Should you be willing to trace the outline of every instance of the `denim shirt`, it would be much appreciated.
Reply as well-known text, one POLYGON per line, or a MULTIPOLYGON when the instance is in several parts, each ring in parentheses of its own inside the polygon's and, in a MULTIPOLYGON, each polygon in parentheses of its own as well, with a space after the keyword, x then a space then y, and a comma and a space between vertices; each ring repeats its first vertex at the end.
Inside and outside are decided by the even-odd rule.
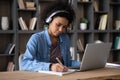
MULTIPOLYGON (((44 30, 46 31, 39 32, 32 35, 28 42, 26 46, 26 50, 24 54, 23 59, 21 62, 21 65, 20 65, 23 71, 24 70, 31 71, 35 71, 44 70, 49 71, 50 69, 49 67, 51 63, 50 62, 50 47, 52 43, 51 42, 50 37, 48 33, 48 30, 44 30)), ((80 64, 80 62, 72 60, 71 61, 70 49, 69 51, 70 45, 70 43, 69 38, 67 34, 63 33, 64 34, 61 34, 59 38, 60 38, 60 46, 61 54, 63 58, 64 62, 64 65, 68 67, 75 66, 79 66, 80 64)))

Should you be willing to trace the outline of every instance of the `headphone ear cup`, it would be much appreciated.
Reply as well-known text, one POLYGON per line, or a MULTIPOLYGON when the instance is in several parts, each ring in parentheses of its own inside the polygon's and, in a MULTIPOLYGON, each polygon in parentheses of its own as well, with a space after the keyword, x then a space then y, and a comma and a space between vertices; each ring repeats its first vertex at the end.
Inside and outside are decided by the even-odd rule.
POLYGON ((50 23, 52 19, 53 18, 49 17, 46 19, 46 23, 50 23))

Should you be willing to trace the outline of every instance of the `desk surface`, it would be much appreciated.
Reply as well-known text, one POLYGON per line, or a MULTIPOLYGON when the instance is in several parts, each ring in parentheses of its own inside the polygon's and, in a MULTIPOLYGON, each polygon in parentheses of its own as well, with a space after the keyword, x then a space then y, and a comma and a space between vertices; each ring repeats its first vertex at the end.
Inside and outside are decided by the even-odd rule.
POLYGON ((101 69, 92 70, 81 72, 76 72, 62 76, 58 76, 49 74, 43 74, 35 72, 22 71, 6 72, 0 72, 0 80, 120 80, 120 67, 119 69, 117 68, 118 69, 114 68, 103 68, 101 69))

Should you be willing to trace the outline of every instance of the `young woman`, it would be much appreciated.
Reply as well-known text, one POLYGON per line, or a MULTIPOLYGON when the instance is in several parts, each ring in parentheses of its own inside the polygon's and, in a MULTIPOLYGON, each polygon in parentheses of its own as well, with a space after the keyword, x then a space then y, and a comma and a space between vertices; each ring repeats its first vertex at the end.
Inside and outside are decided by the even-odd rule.
POLYGON ((35 71, 44 70, 48 71, 50 70, 60 72, 58 71, 62 71, 63 72, 68 70, 68 67, 75 66, 79 66, 80 64, 80 62, 72 60, 71 61, 70 48, 70 43, 68 35, 65 33, 66 29, 73 21, 75 16, 74 11, 70 5, 66 3, 61 2, 57 2, 45 8, 45 9, 41 15, 42 15, 41 18, 42 22, 46 25, 46 24, 48 25, 48 29, 44 30, 44 31, 33 34, 29 40, 27 44, 25 53, 24 54, 23 59, 21 63, 21 66, 22 70, 35 71), (63 65, 60 64, 56 58, 58 58, 63 65))

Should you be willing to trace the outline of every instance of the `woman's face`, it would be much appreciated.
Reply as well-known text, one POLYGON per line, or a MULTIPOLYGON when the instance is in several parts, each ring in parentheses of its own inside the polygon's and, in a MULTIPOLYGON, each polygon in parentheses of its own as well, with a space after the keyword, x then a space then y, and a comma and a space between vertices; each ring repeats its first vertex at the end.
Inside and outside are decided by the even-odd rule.
POLYGON ((49 29, 48 29, 50 36, 57 37, 66 30, 66 29, 68 25, 68 20, 66 18, 62 17, 55 17, 49 25, 49 29))

